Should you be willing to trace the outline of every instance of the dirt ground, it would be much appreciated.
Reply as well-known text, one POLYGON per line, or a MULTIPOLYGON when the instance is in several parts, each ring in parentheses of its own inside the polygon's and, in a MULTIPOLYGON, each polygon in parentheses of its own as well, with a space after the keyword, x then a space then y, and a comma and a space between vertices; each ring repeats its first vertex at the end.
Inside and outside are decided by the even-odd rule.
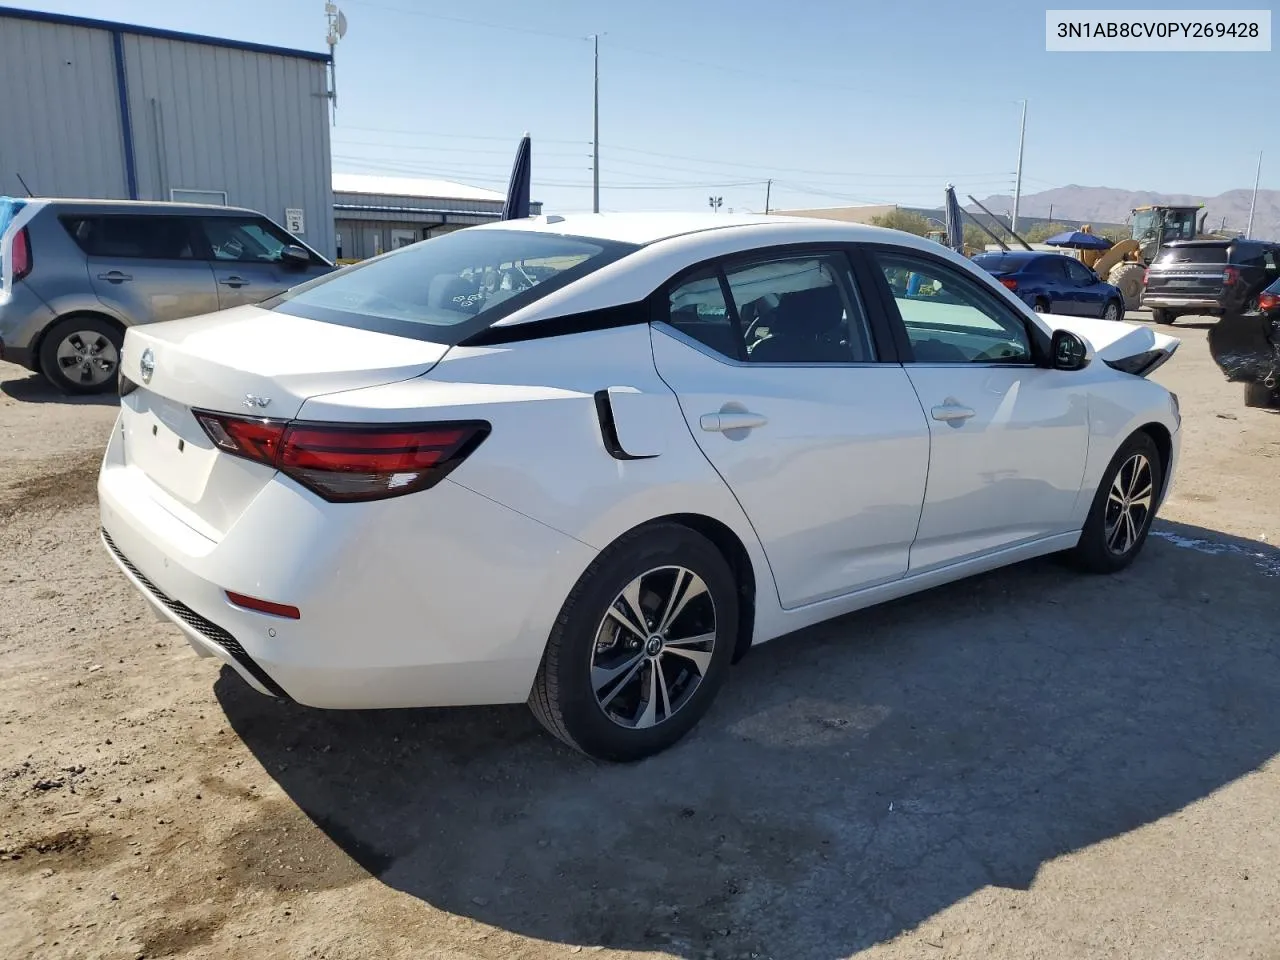
POLYGON ((632 766, 593 766, 541 733, 524 707, 370 713, 324 713, 262 698, 214 661, 194 657, 176 630, 156 622, 98 545, 94 484, 97 461, 114 414, 111 402, 67 402, 14 366, 0 366, 0 958, 548 958, 583 952, 608 957, 737 958, 1280 958, 1280 632, 1280 415, 1244 408, 1240 386, 1226 384, 1207 356, 1204 327, 1180 323, 1183 349, 1156 377, 1180 393, 1186 422, 1175 491, 1141 560, 1117 578, 1083 578, 1046 559, 835 621, 752 651, 692 738, 663 756, 632 766))

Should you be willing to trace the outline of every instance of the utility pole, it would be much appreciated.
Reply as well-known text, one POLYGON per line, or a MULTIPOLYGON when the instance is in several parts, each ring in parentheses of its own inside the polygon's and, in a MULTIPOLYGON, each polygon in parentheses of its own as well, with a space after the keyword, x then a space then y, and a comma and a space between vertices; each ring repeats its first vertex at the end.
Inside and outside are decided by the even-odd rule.
POLYGON ((770 205, 771 193, 772 179, 767 179, 766 193, 764 213, 767 215, 770 211, 770 205))
POLYGON ((1011 221, 1012 230, 1016 233, 1018 224, 1018 217, 1021 188, 1027 104, 1027 99, 1022 99, 1022 108, 1017 167, 1011 221))
POLYGON ((600 189, 599 185, 600 171, 599 134, 599 35, 592 35, 594 51, 593 113, 593 213, 600 213, 600 189))
POLYGON ((1054 204, 1050 203, 1048 213, 1048 221, 1051 226, 1053 222, 1053 208, 1054 204))
POLYGON ((1251 239, 1258 189, 1259 185, 1262 160, 1262 151, 1260 151, 1258 161, 1257 169, 1251 202, 1246 232, 1246 239, 1251 239))

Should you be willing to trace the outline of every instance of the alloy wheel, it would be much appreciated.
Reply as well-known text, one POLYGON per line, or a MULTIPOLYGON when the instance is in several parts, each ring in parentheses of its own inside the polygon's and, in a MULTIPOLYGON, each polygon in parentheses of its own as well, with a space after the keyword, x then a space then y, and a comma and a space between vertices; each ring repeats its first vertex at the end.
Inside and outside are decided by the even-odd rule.
POLYGON ((1124 556, 1135 546, 1150 515, 1154 495, 1151 464, 1144 454, 1138 453, 1128 458, 1116 473, 1108 495, 1104 529, 1105 541, 1108 551, 1117 556, 1124 556))
POLYGON ((591 683, 598 706, 612 722, 630 729, 650 728, 666 721, 688 704, 709 670, 717 638, 715 604, 705 582, 694 572, 682 566, 665 566, 649 570, 629 582, 609 606, 597 629, 591 663, 591 683))
POLYGON ((119 358, 115 345, 104 335, 95 331, 83 330, 74 332, 64 338, 57 347, 56 356, 59 373, 69 381, 86 387, 102 385, 116 375, 119 358))

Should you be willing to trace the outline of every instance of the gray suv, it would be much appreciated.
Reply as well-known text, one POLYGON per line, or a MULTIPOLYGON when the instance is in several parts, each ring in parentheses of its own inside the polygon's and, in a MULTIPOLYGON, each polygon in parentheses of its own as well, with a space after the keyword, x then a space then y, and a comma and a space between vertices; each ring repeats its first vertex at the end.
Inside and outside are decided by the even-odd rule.
POLYGON ((288 288, 336 269, 329 261, 258 212, 237 208, 151 202, 0 198, 0 358, 42 373, 56 386, 68 393, 91 393, 114 389, 121 346, 127 326, 187 317, 267 299, 288 288))

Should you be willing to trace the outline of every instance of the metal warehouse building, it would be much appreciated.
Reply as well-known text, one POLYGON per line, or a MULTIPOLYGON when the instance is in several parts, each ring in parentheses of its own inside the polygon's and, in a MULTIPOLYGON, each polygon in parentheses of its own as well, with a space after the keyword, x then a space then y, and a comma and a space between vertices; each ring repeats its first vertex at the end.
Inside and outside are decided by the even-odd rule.
POLYGON ((282 224, 329 258, 335 255, 328 108, 328 55, 0 6, 0 88, 8 105, 0 132, 0 195, 162 200, 227 204, 255 209, 282 224))
MULTIPOLYGON (((364 259, 408 244, 469 226, 500 219, 506 194, 445 180, 334 173, 333 182, 338 254, 342 259, 364 259)), ((533 215, 541 214, 541 203, 532 202, 529 209, 533 215)))

